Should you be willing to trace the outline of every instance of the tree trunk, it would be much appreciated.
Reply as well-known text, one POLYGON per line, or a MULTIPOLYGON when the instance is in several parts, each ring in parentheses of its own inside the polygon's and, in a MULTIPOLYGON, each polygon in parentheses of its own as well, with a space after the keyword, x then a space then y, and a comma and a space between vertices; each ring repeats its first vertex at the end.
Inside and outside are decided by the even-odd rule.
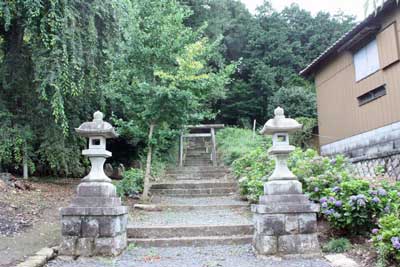
POLYGON ((150 181, 151 171, 152 150, 152 146, 151 141, 152 138, 155 125, 156 124, 152 123, 150 125, 148 139, 148 149, 146 163, 146 167, 144 181, 144 186, 142 198, 146 202, 149 198, 150 181))
POLYGON ((24 148, 23 163, 23 177, 24 179, 28 179, 29 175, 28 168, 28 156, 26 147, 26 143, 24 148))

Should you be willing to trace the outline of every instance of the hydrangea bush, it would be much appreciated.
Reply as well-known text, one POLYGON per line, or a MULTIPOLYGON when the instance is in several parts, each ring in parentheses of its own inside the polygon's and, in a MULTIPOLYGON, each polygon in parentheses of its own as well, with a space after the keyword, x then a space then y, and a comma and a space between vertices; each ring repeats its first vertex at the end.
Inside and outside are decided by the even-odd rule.
MULTIPOLYGON (((346 230, 348 234, 360 234, 367 235, 372 231, 374 244, 380 257, 381 266, 385 266, 385 260, 395 260, 400 261, 400 221, 399 217, 400 193, 400 182, 393 186, 386 183, 374 183, 354 176, 350 165, 344 157, 339 155, 333 159, 319 156, 315 150, 309 149, 305 151, 297 148, 289 158, 289 167, 302 183, 304 191, 313 201, 321 203, 321 216, 325 217, 333 229, 346 230)), ((273 158, 268 155, 266 145, 256 147, 237 158, 231 165, 235 175, 239 180, 240 192, 251 201, 255 203, 263 192, 263 185, 271 174, 274 168, 273 158)))
POLYGON ((400 224, 399 211, 386 215, 379 219, 379 228, 374 228, 372 231, 373 236, 372 240, 374 245, 377 249, 379 257, 379 265, 383 266, 387 265, 388 261, 395 261, 400 262, 400 224))
POLYGON ((325 190, 337 187, 341 181, 350 179, 350 168, 348 163, 342 155, 340 155, 333 159, 319 156, 316 150, 310 149, 303 151, 300 149, 296 149, 291 155, 289 161, 289 166, 292 171, 303 184, 304 191, 308 194, 311 200, 317 201, 326 194, 325 190))
POLYGON ((232 169, 235 176, 239 178, 239 183, 240 193, 244 196, 246 196, 249 201, 254 202, 258 201, 259 196, 263 194, 263 186, 272 172, 275 164, 273 160, 269 157, 264 148, 259 147, 239 159, 235 160, 232 165, 232 169))

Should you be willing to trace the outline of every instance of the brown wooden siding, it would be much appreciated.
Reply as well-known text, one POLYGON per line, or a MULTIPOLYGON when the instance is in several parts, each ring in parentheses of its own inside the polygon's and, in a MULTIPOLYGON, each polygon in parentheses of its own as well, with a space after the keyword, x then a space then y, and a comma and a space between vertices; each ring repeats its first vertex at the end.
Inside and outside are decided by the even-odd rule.
POLYGON ((377 37, 381 70, 365 78, 358 82, 355 81, 355 72, 353 61, 352 53, 347 51, 341 53, 327 64, 316 74, 315 81, 317 89, 318 111, 318 115, 320 138, 320 145, 327 144, 358 134, 384 126, 395 122, 400 121, 400 90, 399 35, 400 9, 398 8, 393 13, 386 16, 382 22, 382 30, 378 33, 377 37), (386 95, 364 105, 360 106, 356 98, 382 85, 386 85, 386 95))
POLYGON ((377 37, 379 53, 379 55, 381 67, 383 69, 395 62, 399 60, 398 38, 397 35, 396 23, 392 23, 381 32, 377 37))

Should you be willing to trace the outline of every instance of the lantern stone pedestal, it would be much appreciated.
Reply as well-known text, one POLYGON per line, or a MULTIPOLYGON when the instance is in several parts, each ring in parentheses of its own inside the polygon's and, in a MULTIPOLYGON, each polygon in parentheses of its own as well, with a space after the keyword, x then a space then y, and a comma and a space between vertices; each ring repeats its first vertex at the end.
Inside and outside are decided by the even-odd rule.
POLYGON ((109 123, 103 121, 103 114, 100 112, 95 112, 93 121, 82 124, 76 131, 81 135, 89 138, 89 149, 83 151, 82 155, 87 155, 91 161, 92 167, 90 173, 82 180, 77 189, 77 195, 72 201, 69 207, 61 208, 62 224, 62 241, 59 251, 60 255, 77 256, 115 256, 121 253, 127 247, 127 241, 126 230, 128 218, 128 211, 127 207, 121 205, 121 199, 117 196, 115 186, 111 183, 111 179, 106 176, 103 170, 103 165, 107 157, 111 157, 111 153, 105 149, 106 139, 116 137, 114 129, 109 123))
POLYGON ((275 111, 275 118, 268 121, 261 132, 263 134, 273 134, 273 145, 269 152, 276 160, 276 166, 274 172, 264 185, 264 195, 260 197, 259 204, 252 205, 253 219, 255 227, 255 232, 253 240, 253 245, 257 252, 262 255, 271 256, 294 257, 292 256, 311 256, 320 255, 320 249, 317 234, 317 221, 316 214, 319 210, 319 205, 311 203, 307 197, 302 192, 302 185, 291 171, 287 168, 287 159, 289 155, 295 148, 289 145, 288 134, 303 127, 294 120, 285 118, 283 109, 277 108, 275 111))

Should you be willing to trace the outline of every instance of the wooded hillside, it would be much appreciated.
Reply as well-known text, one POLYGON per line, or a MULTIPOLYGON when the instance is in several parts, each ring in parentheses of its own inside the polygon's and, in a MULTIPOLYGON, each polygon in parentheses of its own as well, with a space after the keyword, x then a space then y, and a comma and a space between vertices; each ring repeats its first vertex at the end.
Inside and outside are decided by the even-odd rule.
POLYGON ((228 124, 249 125, 254 118, 262 124, 271 114, 271 110, 279 100, 281 87, 286 89, 289 95, 285 104, 297 107, 291 116, 315 117, 315 107, 309 108, 315 101, 314 88, 296 74, 300 70, 354 24, 354 18, 339 14, 320 13, 315 16, 295 5, 278 12, 267 2, 252 15, 241 2, 236 0, 88 0, 2 0, 0 7, 0 71, 0 170, 21 174, 24 161, 35 175, 81 176, 89 163, 79 155, 86 142, 75 135, 73 129, 91 118, 94 111, 100 108, 106 115, 106 119, 118 127, 121 137, 111 145, 129 152, 114 152, 115 159, 127 164, 147 153, 159 155, 170 149, 182 124, 215 121, 228 124))

